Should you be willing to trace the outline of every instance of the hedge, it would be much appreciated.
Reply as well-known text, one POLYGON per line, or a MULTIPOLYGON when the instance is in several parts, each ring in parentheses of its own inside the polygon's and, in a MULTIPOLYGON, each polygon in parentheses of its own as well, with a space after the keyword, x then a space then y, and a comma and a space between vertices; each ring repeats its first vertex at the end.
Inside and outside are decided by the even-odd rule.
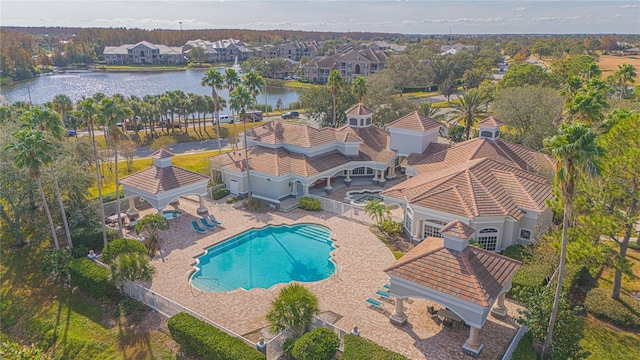
POLYGON ((587 294, 584 306, 585 310, 593 315, 597 318, 615 325, 621 328, 632 331, 636 331, 640 330, 640 306, 636 300, 624 294, 620 294, 620 300, 615 300, 610 297, 612 289, 594 288, 587 294))
POLYGON ((402 355, 389 350, 369 340, 353 334, 346 334, 344 338, 344 349, 341 360, 408 360, 408 358, 402 355))
POLYGON ((117 239, 108 244, 106 248, 103 251, 101 260, 106 263, 110 263, 119 255, 125 253, 139 253, 143 255, 147 255, 147 250, 143 243, 137 240, 133 239, 128 239, 120 238, 122 239, 117 239))
POLYGON ((99 299, 105 299, 118 294, 116 287, 107 280, 110 274, 109 269, 99 265, 93 261, 86 258, 78 258, 69 262, 69 271, 71 275, 72 282, 93 297, 99 299))
MULTIPOLYGON (((99 225, 92 228, 85 228, 75 229, 70 232, 73 240, 73 257, 78 258, 88 256, 89 250, 93 250, 98 254, 103 248, 104 244, 102 232, 102 229, 99 225)), ((108 241, 117 238, 118 232, 108 227, 107 232, 108 241)))
POLYGON ((513 277, 511 289, 508 294, 518 301, 520 300, 519 296, 527 296, 523 294, 529 294, 531 289, 544 286, 547 282, 553 271, 547 264, 536 264, 528 263, 522 265, 516 272, 513 277))
POLYGON ((220 188, 218 188, 212 191, 212 197, 213 199, 218 200, 228 195, 229 195, 230 191, 223 187, 220 188))
POLYGON ((245 360, 259 359, 263 360, 267 358, 263 354, 240 339, 233 337, 218 329, 186 313, 180 313, 168 319, 168 327, 172 338, 181 345, 183 350, 188 354, 198 356, 204 359, 226 360, 247 359, 245 360))
POLYGON ((325 328, 316 328, 303 335, 296 341, 292 351, 293 357, 298 360, 331 360, 336 353, 340 345, 340 337, 334 332, 325 328))
POLYGON ((301 199, 300 197, 299 205, 300 209, 311 211, 318 211, 322 210, 322 208, 320 200, 311 198, 309 197, 302 197, 301 199))
POLYGON ((538 357, 533 346, 533 334, 528 330, 519 341, 517 346, 511 356, 511 359, 518 360, 538 360, 538 357))

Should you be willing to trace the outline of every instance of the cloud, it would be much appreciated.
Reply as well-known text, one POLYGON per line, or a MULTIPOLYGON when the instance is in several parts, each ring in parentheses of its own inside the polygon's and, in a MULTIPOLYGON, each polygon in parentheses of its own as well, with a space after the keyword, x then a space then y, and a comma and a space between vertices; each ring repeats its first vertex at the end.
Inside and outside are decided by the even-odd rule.
POLYGON ((451 19, 447 18, 433 19, 424 19, 420 22, 425 23, 441 23, 445 22, 458 23, 488 23, 503 22, 506 20, 502 17, 491 17, 489 18, 455 18, 451 19))
POLYGON ((512 11, 518 12, 527 11, 527 8, 525 7, 517 7, 511 10, 514 10, 512 11))
POLYGON ((613 16, 614 18, 618 18, 622 16, 619 14, 614 14, 613 16))
POLYGON ((565 17, 564 21, 576 21, 582 19, 582 17, 580 16, 572 16, 570 17, 565 17))
POLYGON ((532 21, 535 22, 548 22, 560 20, 560 18, 556 17, 539 17, 535 18, 532 18, 532 21))
POLYGON ((620 8, 634 8, 638 7, 638 4, 624 4, 626 5, 621 5, 620 8))

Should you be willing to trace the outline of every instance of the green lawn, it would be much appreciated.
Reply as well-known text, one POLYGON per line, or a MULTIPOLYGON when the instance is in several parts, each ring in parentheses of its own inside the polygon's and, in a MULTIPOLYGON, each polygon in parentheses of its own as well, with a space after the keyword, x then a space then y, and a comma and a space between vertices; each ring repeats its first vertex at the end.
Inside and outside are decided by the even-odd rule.
POLYGON ((1 250, 2 262, 0 266, 2 332, 16 340, 29 343, 33 343, 58 359, 176 359, 176 345, 167 334, 158 331, 150 325, 146 330, 138 326, 146 321, 149 310, 138 311, 127 318, 114 319, 115 302, 99 303, 77 290, 72 291, 59 284, 54 284, 47 280, 40 269, 44 252, 49 245, 37 244, 8 252, 5 247, 1 250))
POLYGON ((580 342, 583 349, 592 353, 588 358, 590 360, 597 360, 608 359, 615 360, 638 359, 638 355, 640 350, 640 335, 628 332, 614 330, 598 320, 587 319, 584 324, 584 336, 580 342))
POLYGON ((116 72, 148 72, 171 71, 180 71, 187 70, 189 67, 186 65, 176 65, 174 66, 168 65, 111 65, 100 65, 94 69, 99 71, 116 72))
POLYGON ((284 86, 289 88, 302 89, 309 89, 314 87, 318 87, 323 86, 318 84, 305 83, 297 81, 293 80, 295 81, 285 81, 284 86))

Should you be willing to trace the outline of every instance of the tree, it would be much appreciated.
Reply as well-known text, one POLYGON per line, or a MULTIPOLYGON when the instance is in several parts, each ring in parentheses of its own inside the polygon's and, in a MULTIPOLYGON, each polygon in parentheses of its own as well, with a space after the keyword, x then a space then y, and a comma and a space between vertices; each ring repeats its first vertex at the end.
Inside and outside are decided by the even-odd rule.
POLYGON ((338 92, 344 85, 344 80, 340 74, 339 70, 333 70, 330 74, 327 84, 331 91, 332 101, 332 111, 333 115, 332 119, 332 127, 337 127, 336 114, 336 104, 338 92))
POLYGON ((243 76, 242 84, 248 89, 252 96, 252 104, 257 104, 257 96, 261 91, 265 85, 264 79, 257 72, 253 71, 249 71, 248 73, 243 76))
POLYGON ((382 224, 386 217, 390 215, 390 211, 388 206, 381 200, 372 200, 366 203, 364 210, 370 218, 375 220, 377 225, 379 226, 382 224))
MULTIPOLYGON (((53 110, 59 113, 64 124, 67 120, 67 113, 73 110, 73 103, 69 97, 65 94, 59 94, 54 97, 52 104, 53 104, 53 110)), ((74 122, 73 127, 76 132, 76 138, 77 136, 77 127, 74 122)))
POLYGON ((500 87, 504 88, 528 85, 534 85, 552 87, 557 86, 558 81, 555 75, 546 72, 541 66, 525 63, 517 63, 519 64, 512 65, 499 83, 500 87))
POLYGON ((587 124, 578 122, 571 124, 561 124, 557 134, 550 138, 545 139, 544 144, 555 160, 557 167, 556 177, 560 192, 564 209, 563 214, 563 223, 562 242, 558 275, 558 280, 551 314, 542 354, 542 359, 550 347, 560 300, 566 260, 569 222, 571 217, 576 184, 580 176, 596 176, 600 171, 599 158, 604 154, 604 149, 596 143, 597 135, 587 124))
POLYGON ((128 173, 133 173, 133 164, 134 158, 137 152, 138 146, 134 141, 128 140, 122 143, 120 148, 125 159, 128 173))
POLYGON ((248 197, 249 204, 251 203, 252 197, 251 187, 250 166, 249 162, 247 138, 246 127, 246 109, 248 105, 252 104, 252 95, 247 87, 243 84, 237 87, 231 94, 230 102, 232 108, 239 112, 243 125, 244 141, 245 164, 247 175, 248 197))
MULTIPOLYGON (((227 68, 225 74, 225 86, 228 90, 230 96, 236 87, 240 84, 241 80, 238 74, 235 70, 231 68, 227 68)), ((236 125, 237 121, 236 122, 234 118, 233 125, 233 132, 235 137, 237 133, 236 125)), ((233 148, 237 150, 237 141, 233 140, 233 148)), ((232 117, 235 117, 233 109, 232 107, 232 117)))
POLYGON ((270 332, 277 333, 289 327, 293 332, 294 336, 301 336, 308 328, 312 322, 314 316, 319 313, 318 297, 302 285, 293 283, 280 290, 278 295, 271 304, 271 307, 266 316, 269 326, 270 332))
POLYGON ((215 68, 210 68, 205 74, 201 81, 201 86, 206 86, 211 87, 212 93, 211 98, 213 102, 214 106, 214 112, 216 121, 216 132, 219 151, 220 155, 222 153, 222 149, 220 137, 220 123, 219 119, 220 99, 218 95, 216 90, 222 90, 225 86, 225 77, 215 68))
POLYGON ((135 228, 136 234, 139 234, 143 231, 149 235, 145 239, 145 245, 149 251, 149 256, 153 257, 156 253, 160 253, 163 261, 164 261, 161 250, 161 239, 159 235, 159 231, 165 231, 170 229, 170 223, 161 214, 148 214, 137 222, 135 228))
POLYGON ((526 86, 501 89, 497 92, 495 100, 492 104, 492 109, 496 117, 505 123, 507 130, 501 133, 501 137, 535 150, 541 150, 543 146, 543 140, 553 135, 557 129, 554 123, 562 114, 563 99, 557 95, 557 91, 551 88, 538 86, 524 85, 526 86))
POLYGON ((626 98, 627 83, 631 82, 632 84, 637 76, 637 74, 634 66, 630 64, 623 64, 618 66, 618 70, 614 74, 614 78, 619 82, 621 90, 621 99, 626 98))
POLYGON ((590 122, 598 122, 604 118, 602 111, 610 106, 607 101, 607 94, 608 88, 602 80, 598 79, 591 79, 583 84, 582 87, 577 90, 574 96, 568 99, 566 106, 566 112, 571 118, 590 122))
POLYGON ((96 170, 96 177, 98 192, 98 198, 100 210, 100 221, 102 229, 104 247, 106 247, 108 243, 105 220, 104 203, 102 193, 102 176, 100 170, 100 164, 95 137, 94 127, 95 125, 95 117, 98 112, 94 98, 86 98, 79 103, 78 106, 81 117, 88 125, 93 151, 95 168, 96 170))
POLYGON ((149 265, 149 260, 144 254, 136 253, 130 253, 128 254, 119 254, 116 258, 110 265, 111 273, 109 279, 122 293, 125 282, 128 280, 133 281, 139 280, 150 281, 155 270, 149 265))
MULTIPOLYGON (((321 127, 334 127, 333 112, 333 100, 330 87, 322 86, 308 88, 300 97, 301 106, 306 109, 306 115, 320 124, 321 127)), ((348 87, 338 89, 336 100, 336 127, 346 123, 346 118, 345 111, 356 103, 357 100, 348 87)))
POLYGON ((470 131, 473 126, 486 115, 486 114, 483 108, 485 102, 477 89, 471 89, 461 97, 460 97, 458 101, 453 103, 454 110, 453 113, 454 116, 453 123, 457 124, 460 122, 464 122, 465 130, 465 137, 467 141, 470 137, 470 131))
POLYGON ((356 77, 358 78, 355 78, 352 84, 352 92, 353 94, 356 98, 359 104, 360 103, 364 100, 361 99, 363 99, 367 92, 367 86, 365 78, 361 77, 356 77))
POLYGON ((549 40, 539 40, 534 43, 531 49, 532 54, 533 53, 538 54, 538 55, 541 60, 544 56, 548 56, 552 54, 553 50, 553 43, 549 40))
POLYGON ((193 62, 199 63, 204 62, 207 60, 207 55, 205 49, 201 47, 192 47, 187 54, 188 59, 193 62))
POLYGON ((16 142, 10 144, 6 149, 13 154, 13 161, 16 167, 26 169, 30 178, 34 180, 38 187, 42 203, 42 207, 47 215, 55 248, 60 249, 55 227, 44 191, 41 179, 42 168, 49 165, 53 161, 51 155, 55 149, 53 144, 45 138, 44 134, 41 130, 24 129, 15 133, 16 142))

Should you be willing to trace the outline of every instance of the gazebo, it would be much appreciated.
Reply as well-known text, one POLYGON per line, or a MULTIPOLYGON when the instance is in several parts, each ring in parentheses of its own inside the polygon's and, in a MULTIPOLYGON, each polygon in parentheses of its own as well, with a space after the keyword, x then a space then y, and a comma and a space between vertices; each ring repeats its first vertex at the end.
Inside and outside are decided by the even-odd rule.
POLYGON ((480 331, 485 323, 489 312, 495 317, 505 317, 507 312, 504 302, 505 295, 511 287, 512 277, 521 264, 519 261, 476 247, 468 245, 470 237, 475 233, 474 229, 460 221, 456 220, 451 222, 440 230, 444 238, 428 237, 385 270, 390 279, 390 295, 395 297, 395 311, 390 317, 391 322, 398 325, 404 324, 408 320, 403 311, 403 299, 412 297, 430 300, 443 305, 470 326, 470 335, 462 347, 465 353, 475 356, 479 355, 483 347, 479 340, 480 331))
POLYGON ((147 201, 161 214, 164 208, 180 196, 194 194, 199 196, 199 207, 196 212, 200 215, 206 214, 208 210, 204 205, 204 198, 207 194, 207 186, 210 177, 172 165, 173 154, 166 150, 160 149, 152 154, 155 166, 138 172, 126 177, 121 180, 123 187, 125 198, 129 198, 129 208, 126 214, 132 217, 138 217, 138 212, 135 206, 135 197, 138 196, 147 201))

